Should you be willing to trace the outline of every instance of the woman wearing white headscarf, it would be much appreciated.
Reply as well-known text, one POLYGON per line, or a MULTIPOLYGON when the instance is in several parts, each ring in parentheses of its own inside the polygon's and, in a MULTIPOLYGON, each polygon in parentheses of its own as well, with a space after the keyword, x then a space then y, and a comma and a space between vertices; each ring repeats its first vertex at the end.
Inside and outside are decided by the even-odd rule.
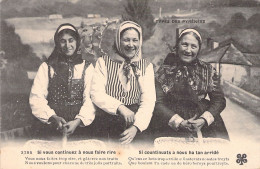
POLYGON ((95 117, 95 109, 90 97, 90 87, 94 70, 93 64, 83 60, 80 51, 79 53, 80 37, 76 28, 72 24, 66 23, 58 27, 54 36, 55 46, 53 51, 46 62, 42 63, 38 71, 33 83, 30 95, 30 102, 32 113, 39 121, 40 123, 34 125, 35 137, 41 137, 50 139, 54 137, 60 137, 63 133, 69 135, 73 134, 76 137, 81 137, 88 134, 85 133, 89 128, 95 117), (89 126, 87 130, 86 130, 85 126, 89 126))
POLYGON ((129 144, 135 137, 137 132, 142 132, 148 127, 151 118, 155 103, 155 95, 154 76, 153 65, 146 60, 142 58, 141 45, 142 47, 142 31, 139 25, 131 21, 126 21, 121 23, 116 33, 115 46, 115 53, 109 56, 105 55, 99 58, 97 61, 93 78, 91 92, 91 97, 93 102, 99 109, 97 112, 97 118, 95 122, 99 125, 98 133, 102 133, 102 137, 107 136, 110 138, 117 139, 123 144, 129 144))
POLYGON ((176 52, 168 54, 163 64, 156 74, 156 96, 157 98, 154 115, 151 126, 156 128, 152 130, 161 136, 165 136, 188 137, 192 136, 195 131, 201 130, 203 137, 211 137, 229 139, 228 133, 220 114, 224 109, 226 105, 226 101, 219 82, 219 77, 217 74, 215 69, 208 63, 199 60, 198 56, 201 48, 202 40, 201 35, 194 29, 185 29, 179 34, 176 46, 176 52), (209 99, 205 99, 208 94, 209 99))

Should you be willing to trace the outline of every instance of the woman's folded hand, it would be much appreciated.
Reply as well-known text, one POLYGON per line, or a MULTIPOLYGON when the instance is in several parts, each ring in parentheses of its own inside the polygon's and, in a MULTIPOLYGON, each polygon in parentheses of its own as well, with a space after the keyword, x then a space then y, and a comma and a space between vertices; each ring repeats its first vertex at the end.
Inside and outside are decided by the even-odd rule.
POLYGON ((134 138, 135 137, 138 130, 137 127, 133 126, 131 126, 131 127, 127 129, 120 135, 122 137, 118 140, 121 141, 121 144, 127 144, 131 143, 134 138))
POLYGON ((194 129, 193 123, 190 122, 194 122, 194 121, 197 117, 196 113, 193 117, 187 120, 183 120, 180 124, 180 128, 187 129, 190 131, 193 131, 194 129))
POLYGON ((76 128, 80 125, 81 121, 80 119, 77 119, 70 121, 62 126, 67 128, 67 133, 66 134, 68 135, 73 134, 76 128))
POLYGON ((192 128, 192 131, 196 131, 201 130, 201 128, 205 125, 206 121, 202 118, 199 118, 195 120, 188 120, 189 122, 192 126, 191 130, 192 128))
POLYGON ((130 126, 131 123, 131 125, 133 124, 135 120, 135 116, 134 112, 129 109, 125 106, 124 105, 120 105, 118 108, 118 111, 120 115, 122 115, 125 120, 126 124, 126 126, 130 126))
POLYGON ((64 118, 61 117, 56 115, 54 115, 50 117, 49 121, 53 124, 54 123, 55 128, 56 126, 56 130, 62 130, 63 128, 63 124, 67 123, 64 118))

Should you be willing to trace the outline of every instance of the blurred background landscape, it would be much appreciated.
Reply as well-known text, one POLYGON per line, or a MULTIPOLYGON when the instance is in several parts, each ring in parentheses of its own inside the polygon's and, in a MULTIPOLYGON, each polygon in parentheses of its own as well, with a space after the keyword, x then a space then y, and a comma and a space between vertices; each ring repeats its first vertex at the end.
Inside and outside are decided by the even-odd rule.
POLYGON ((217 70, 221 77, 221 80, 226 96, 254 114, 259 115, 260 89, 260 0, 142 0, 27 0, 0 0, 1 12, 0 74, 1 80, 1 111, 0 115, 1 121, 1 131, 7 131, 31 125, 34 120, 28 101, 30 91, 33 79, 40 64, 47 59, 54 47, 53 36, 57 27, 63 23, 71 23, 77 27, 82 37, 82 50, 84 59, 88 60, 94 63, 101 49, 108 54, 112 51, 115 29, 120 22, 127 19, 134 20, 141 24, 144 33, 143 56, 154 64, 156 71, 168 53, 172 51, 176 40, 176 31, 186 28, 195 28, 202 34, 203 44, 200 58, 205 61, 210 62, 217 70), (86 52, 93 49, 94 55, 86 52))

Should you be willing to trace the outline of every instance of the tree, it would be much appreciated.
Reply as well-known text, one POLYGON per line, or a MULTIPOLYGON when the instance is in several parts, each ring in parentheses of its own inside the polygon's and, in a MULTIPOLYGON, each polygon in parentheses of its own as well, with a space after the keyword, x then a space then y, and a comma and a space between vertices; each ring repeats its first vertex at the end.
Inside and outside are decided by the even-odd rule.
POLYGON ((232 33, 236 30, 241 29, 243 29, 247 27, 247 20, 244 16, 243 13, 239 13, 241 12, 233 14, 230 20, 227 24, 223 26, 223 32, 232 33))
POLYGON ((41 62, 41 61, 36 55, 33 51, 31 47, 28 45, 23 44, 20 38, 20 36, 15 33, 15 28, 12 26, 8 25, 5 21, 1 20, 1 28, 0 33, 1 41, 0 50, 5 52, 5 55, 8 62, 12 62, 15 61, 20 64, 21 68, 23 68, 26 70, 37 70, 41 62))
POLYGON ((248 19, 248 28, 252 28, 258 30, 260 33, 260 14, 258 13, 253 15, 248 19))
POLYGON ((247 25, 247 21, 243 14, 244 13, 235 13, 231 18, 230 22, 229 23, 232 29, 233 28, 245 28, 247 25))
POLYGON ((149 39, 154 33, 154 28, 156 24, 154 21, 154 18, 151 12, 151 10, 147 0, 127 0, 127 4, 125 7, 125 11, 126 13, 122 15, 122 19, 125 21, 128 20, 133 21, 137 23, 142 27, 143 35, 143 39, 144 41, 149 39))

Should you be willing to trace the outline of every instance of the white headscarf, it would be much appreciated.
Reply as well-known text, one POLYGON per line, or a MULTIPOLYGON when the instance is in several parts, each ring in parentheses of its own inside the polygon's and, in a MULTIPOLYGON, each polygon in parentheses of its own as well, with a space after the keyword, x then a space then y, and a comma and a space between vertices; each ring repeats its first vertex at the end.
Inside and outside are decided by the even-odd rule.
POLYGON ((129 28, 133 28, 138 31, 139 35, 140 35, 139 38, 139 48, 136 52, 134 56, 131 60, 131 62, 139 61, 142 57, 141 55, 142 53, 141 49, 142 45, 142 30, 141 26, 136 23, 132 21, 125 21, 120 24, 118 29, 116 33, 116 37, 115 41, 116 47, 120 55, 122 56, 124 55, 121 48, 120 43, 120 39, 121 39, 120 35, 122 31, 129 28))
POLYGON ((202 43, 202 39, 200 34, 197 30, 193 29, 188 28, 190 29, 185 29, 180 33, 178 38, 180 38, 183 34, 188 32, 192 32, 198 36, 200 41, 200 43, 202 43))
MULTIPOLYGON (((122 31, 129 28, 133 28, 138 31, 139 35, 139 49, 138 49, 133 57, 130 61, 131 63, 139 61, 142 57, 142 52, 141 48, 142 44, 142 31, 141 27, 137 23, 130 21, 125 21, 121 23, 116 33, 116 35, 115 44, 119 54, 123 59, 124 57, 124 55, 121 48, 120 43, 120 39, 121 39, 120 35, 122 31)), ((121 83, 126 93, 127 92, 130 90, 130 82, 129 77, 126 77, 124 73, 124 65, 126 64, 128 64, 124 61, 121 65, 118 72, 118 76, 121 83)), ((130 75, 130 76, 134 76, 136 77, 138 81, 139 84, 140 82, 140 77, 139 79, 140 72, 134 72, 131 66, 130 75), (137 76, 137 74, 139 74, 138 77, 137 76)), ((139 85, 141 85, 140 83, 139 85)))

